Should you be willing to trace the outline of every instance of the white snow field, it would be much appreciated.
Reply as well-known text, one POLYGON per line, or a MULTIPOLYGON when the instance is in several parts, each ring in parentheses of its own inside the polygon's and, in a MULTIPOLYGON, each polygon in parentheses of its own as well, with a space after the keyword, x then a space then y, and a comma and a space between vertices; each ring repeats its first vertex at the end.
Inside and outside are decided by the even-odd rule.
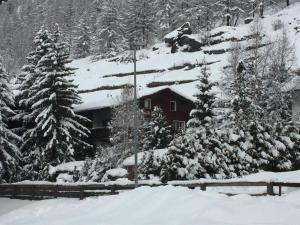
MULTIPOLYGON (((251 197, 247 195, 238 195, 231 197, 225 195, 209 192, 203 192, 199 190, 190 190, 186 188, 168 186, 155 188, 144 187, 115 196, 109 196, 82 200, 66 199, 47 200, 29 203, 21 207, 22 201, 15 201, 11 204, 17 204, 17 209, 0 215, 0 224, 3 225, 299 225, 300 217, 300 191, 294 192, 282 197, 251 197)), ((13 200, 0 199, 0 207, 7 207, 4 205, 13 200)))

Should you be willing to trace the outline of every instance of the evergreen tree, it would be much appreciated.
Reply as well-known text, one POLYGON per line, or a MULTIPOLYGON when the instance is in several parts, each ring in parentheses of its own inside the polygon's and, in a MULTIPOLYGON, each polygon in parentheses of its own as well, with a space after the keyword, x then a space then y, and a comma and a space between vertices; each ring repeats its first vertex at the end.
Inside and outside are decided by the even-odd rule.
POLYGON ((134 44, 134 42, 142 43, 143 47, 145 47, 151 44, 153 40, 155 30, 156 20, 154 7, 154 3, 152 1, 144 0, 128 0, 128 6, 125 17, 125 26, 126 36, 127 40, 130 45, 134 44))
POLYGON ((19 144, 20 138, 9 129, 8 126, 12 116, 14 115, 14 111, 11 109, 14 105, 14 101, 13 94, 10 87, 9 82, 9 78, 1 62, 0 65, 0 124, 0 183, 5 182, 11 182, 16 181, 17 175, 17 171, 19 168, 19 162, 21 154, 17 145, 19 144))
POLYGON ((193 133, 182 136, 179 136, 174 139, 170 145, 167 153, 164 157, 162 163, 162 167, 161 171, 160 176, 161 181, 165 183, 171 180, 189 180, 196 179, 198 175, 204 170, 198 162, 198 158, 199 154, 198 153, 199 149, 202 149, 202 146, 197 146, 196 138, 193 133))
POLYGON ((92 34, 90 28, 87 24, 80 20, 77 30, 78 37, 76 38, 75 45, 75 50, 74 54, 76 58, 84 58, 91 55, 92 34))
POLYGON ((188 121, 187 126, 191 128, 192 127, 197 127, 204 126, 209 123, 211 122, 212 118, 214 115, 213 109, 213 105, 215 101, 215 97, 213 93, 211 92, 213 87, 215 84, 209 81, 210 74, 207 67, 204 61, 204 65, 201 71, 201 76, 198 77, 200 84, 197 84, 198 93, 195 94, 196 100, 194 101, 195 109, 193 109, 190 113, 190 117, 192 118, 188 121))
POLYGON ((255 117, 258 106, 255 105, 251 94, 253 93, 251 88, 249 77, 248 68, 246 68, 244 63, 245 62, 241 61, 238 66, 237 70, 236 77, 234 77, 232 83, 230 84, 231 86, 231 95, 233 96, 233 100, 231 102, 233 113, 233 118, 235 122, 236 125, 241 128, 245 125, 249 124, 249 122, 254 121, 258 117, 255 117))
POLYGON ((98 48, 97 53, 103 54, 104 56, 109 57, 114 56, 125 48, 124 42, 124 23, 122 19, 122 16, 120 12, 120 3, 116 0, 103 0, 101 7, 100 17, 98 18, 96 36, 97 39, 96 44, 99 45, 95 48, 98 48))
POLYGON ((216 3, 221 7, 221 10, 219 11, 224 19, 226 26, 236 26, 239 18, 241 16, 239 15, 245 12, 241 6, 244 2, 239 0, 220 0, 216 3))
POLYGON ((268 62, 268 71, 266 75, 266 83, 265 81, 267 99, 266 104, 266 117, 273 122, 285 122, 291 121, 291 113, 292 97, 291 92, 282 91, 282 87, 286 85, 292 79, 294 75, 292 71, 294 67, 295 63, 295 55, 294 46, 290 42, 287 35, 285 28, 283 26, 282 31, 279 37, 277 37, 275 41, 270 48, 270 55, 272 56, 268 62))
MULTIPOLYGON (((47 46, 45 54, 38 62, 35 68, 36 79, 29 91, 28 102, 31 107, 32 111, 30 115, 34 120, 33 128, 26 131, 23 136, 24 140, 22 148, 33 161, 25 166, 25 170, 29 168, 35 170, 32 179, 44 179, 48 177, 48 165, 55 166, 59 164, 73 160, 76 148, 80 146, 83 151, 90 147, 83 139, 87 137, 90 131, 81 124, 86 119, 74 113, 73 106, 80 103, 80 99, 75 86, 70 78, 73 74, 73 69, 67 66, 70 62, 68 48, 66 43, 60 40, 60 34, 57 28, 52 38, 52 42, 48 43, 41 42, 37 49, 42 49, 47 46)), ((32 172, 27 170, 26 172, 32 172)))
POLYGON ((143 148, 142 146, 143 151, 153 150, 158 149, 166 148, 168 146, 172 139, 171 130, 171 126, 168 125, 163 115, 162 109, 159 107, 154 107, 154 109, 151 114, 151 118, 143 124, 142 129, 141 127, 143 136, 142 140, 143 148))
POLYGON ((157 0, 154 2, 155 6, 156 14, 157 18, 160 18, 158 22, 159 31, 161 31, 159 33, 161 36, 162 37, 169 32, 177 28, 177 27, 174 26, 174 19, 175 21, 174 14, 176 5, 174 0, 157 0))
POLYGON ((141 178, 144 179, 150 179, 154 177, 159 177, 160 175, 162 162, 161 158, 160 158, 154 154, 154 151, 147 151, 146 153, 145 151, 142 159, 139 165, 139 173, 141 178))
POLYGON ((214 28, 217 21, 216 12, 216 0, 194 0, 190 1, 191 6, 189 8, 186 13, 188 15, 186 15, 191 24, 192 28, 198 33, 200 32, 207 35, 208 37, 208 32, 214 28))
POLYGON ((38 175, 38 170, 40 158, 39 151, 32 151, 31 148, 34 143, 34 138, 24 138, 24 132, 28 131, 34 128, 35 118, 32 114, 32 104, 34 103, 29 100, 29 96, 33 93, 32 92, 33 85, 37 82, 38 74, 35 70, 37 64, 49 51, 52 41, 52 39, 49 31, 43 27, 37 32, 35 39, 34 40, 34 50, 30 52, 27 58, 27 64, 22 69, 22 74, 20 79, 21 83, 19 88, 20 92, 17 94, 16 98, 18 109, 18 113, 15 117, 16 120, 19 121, 22 126, 20 129, 20 133, 23 137, 23 144, 21 145, 22 159, 23 170, 22 171, 22 178, 27 179, 33 178, 37 179, 38 175))

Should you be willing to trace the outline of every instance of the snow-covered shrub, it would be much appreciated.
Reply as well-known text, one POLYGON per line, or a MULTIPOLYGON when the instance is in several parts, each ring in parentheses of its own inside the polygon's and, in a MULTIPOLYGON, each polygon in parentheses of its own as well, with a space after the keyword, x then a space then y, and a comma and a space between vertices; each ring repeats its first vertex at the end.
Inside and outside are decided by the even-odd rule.
POLYGON ((103 147, 99 146, 96 153, 95 159, 93 159, 87 158, 80 173, 73 177, 75 181, 84 182, 101 182, 101 181, 107 170, 111 169, 113 164, 112 165, 112 160, 111 155, 109 151, 110 149, 106 147, 103 147))
POLYGON ((101 182, 114 181, 118 180, 119 179, 127 178, 128 174, 127 170, 122 168, 115 168, 113 169, 107 170, 101 180, 101 182))
POLYGON ((162 166, 162 161, 161 157, 155 155, 154 152, 155 151, 148 151, 146 152, 145 152, 141 161, 139 165, 139 174, 141 179, 150 179, 154 177, 159 177, 160 175, 161 170, 162 166))

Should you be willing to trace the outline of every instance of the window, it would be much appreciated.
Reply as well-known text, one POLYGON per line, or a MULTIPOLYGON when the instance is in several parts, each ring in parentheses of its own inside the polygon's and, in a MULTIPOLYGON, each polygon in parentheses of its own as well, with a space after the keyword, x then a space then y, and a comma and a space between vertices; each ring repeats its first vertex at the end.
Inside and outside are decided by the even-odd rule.
POLYGON ((174 120, 173 122, 174 130, 179 131, 185 130, 185 122, 183 121, 174 120))
POLYGON ((174 112, 177 111, 177 106, 176 101, 170 101, 170 111, 174 112))
POLYGON ((108 120, 103 120, 102 123, 103 127, 108 127, 111 121, 112 120, 106 119, 108 120))
POLYGON ((150 98, 146 98, 144 102, 144 108, 147 109, 151 109, 151 99, 150 98))

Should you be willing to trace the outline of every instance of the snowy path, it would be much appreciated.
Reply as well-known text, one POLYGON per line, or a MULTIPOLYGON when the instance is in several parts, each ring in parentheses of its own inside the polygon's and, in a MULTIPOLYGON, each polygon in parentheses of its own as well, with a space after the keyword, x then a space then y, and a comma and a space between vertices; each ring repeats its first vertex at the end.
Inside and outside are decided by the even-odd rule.
MULTIPOLYGON (((5 214, 10 212, 11 211, 21 208, 32 203, 31 201, 23 201, 11 199, 4 198, 0 198, 0 217, 5 214)), ((1 225, 1 221, 0 219, 0 223, 1 225)))
MULTIPOLYGON (((110 196, 98 198, 92 198, 81 201, 71 199, 64 199, 48 200, 31 203, 0 216, 0 224, 3 225, 203 225, 293 225, 298 225, 300 220, 300 191, 288 193, 289 195, 281 197, 251 197, 247 195, 239 195, 232 197, 210 192, 203 192, 199 190, 191 190, 184 188, 167 186, 155 188, 143 187, 133 191, 123 193, 117 196, 110 196)), ((0 199, 0 206, 5 208, 8 200, 0 199)))

